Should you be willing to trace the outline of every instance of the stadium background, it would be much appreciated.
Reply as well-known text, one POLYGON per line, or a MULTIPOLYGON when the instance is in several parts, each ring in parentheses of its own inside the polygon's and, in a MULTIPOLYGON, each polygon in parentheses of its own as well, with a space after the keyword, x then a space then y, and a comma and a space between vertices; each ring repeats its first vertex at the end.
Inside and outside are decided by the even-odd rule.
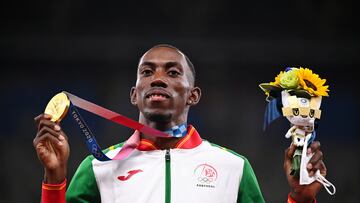
MULTIPOLYGON (((159 43, 168 43, 178 47, 189 56, 197 69, 197 85, 202 88, 203 94, 200 104, 191 110, 190 120, 199 131, 203 138, 236 151, 249 159, 254 169, 264 196, 267 202, 285 202, 289 190, 282 167, 284 150, 291 143, 283 137, 289 125, 285 119, 279 119, 264 133, 261 128, 264 110, 266 104, 264 95, 258 87, 259 83, 272 81, 277 74, 287 66, 299 66, 310 67, 323 78, 327 79, 330 89, 330 98, 323 98, 323 114, 319 123, 318 138, 321 142, 328 171, 328 178, 337 188, 336 196, 329 196, 323 188, 318 197, 319 202, 358 202, 360 161, 358 131, 359 113, 358 77, 356 72, 360 64, 359 31, 356 0, 338 1, 334 0, 320 1, 301 0, 253 1, 146 1, 72 1, 20 1, 2 2, 0 8, 0 62, 1 70, 0 79, 1 100, 0 161, 2 165, 0 171, 0 202, 39 202, 43 169, 36 156, 32 143, 35 133, 33 118, 42 112, 49 99, 58 92, 65 90, 134 119, 138 117, 137 109, 129 103, 129 91, 135 82, 138 59, 148 48, 159 43)), ((132 131, 90 114, 82 113, 104 148, 127 138, 132 131)), ((69 181, 81 160, 88 154, 85 143, 72 120, 66 118, 62 124, 70 139, 71 152, 68 175, 69 181)))

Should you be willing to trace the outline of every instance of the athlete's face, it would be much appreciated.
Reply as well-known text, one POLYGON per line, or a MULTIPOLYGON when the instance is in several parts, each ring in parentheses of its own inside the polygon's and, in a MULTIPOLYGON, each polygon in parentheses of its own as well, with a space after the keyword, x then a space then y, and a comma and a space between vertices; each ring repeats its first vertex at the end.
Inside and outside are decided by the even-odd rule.
POLYGON ((200 89, 196 87, 193 87, 193 77, 189 67, 183 54, 174 49, 166 47, 157 47, 146 52, 140 60, 138 68, 136 86, 132 88, 131 95, 131 102, 138 107, 142 116, 151 121, 158 122, 172 122, 177 123, 186 121, 187 113, 190 105, 194 105, 200 100, 200 89))

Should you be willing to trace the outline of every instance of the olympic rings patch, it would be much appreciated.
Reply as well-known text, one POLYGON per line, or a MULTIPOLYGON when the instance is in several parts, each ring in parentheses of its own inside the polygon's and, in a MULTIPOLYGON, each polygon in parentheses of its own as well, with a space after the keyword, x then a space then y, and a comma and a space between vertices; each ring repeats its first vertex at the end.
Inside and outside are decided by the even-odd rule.
POLYGON ((205 163, 206 164, 201 164, 196 167, 194 171, 194 176, 195 174, 196 180, 200 183, 205 184, 209 184, 212 183, 217 180, 218 174, 216 170, 213 166, 210 165, 205 163))

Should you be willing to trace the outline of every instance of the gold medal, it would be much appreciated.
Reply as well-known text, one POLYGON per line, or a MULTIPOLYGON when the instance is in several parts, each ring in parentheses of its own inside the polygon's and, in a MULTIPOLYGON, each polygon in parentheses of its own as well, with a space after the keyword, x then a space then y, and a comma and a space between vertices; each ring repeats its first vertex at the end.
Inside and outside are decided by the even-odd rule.
POLYGON ((67 95, 63 92, 56 94, 49 102, 46 107, 44 113, 52 116, 51 121, 56 122, 60 122, 65 116, 66 115, 70 105, 70 101, 67 95))

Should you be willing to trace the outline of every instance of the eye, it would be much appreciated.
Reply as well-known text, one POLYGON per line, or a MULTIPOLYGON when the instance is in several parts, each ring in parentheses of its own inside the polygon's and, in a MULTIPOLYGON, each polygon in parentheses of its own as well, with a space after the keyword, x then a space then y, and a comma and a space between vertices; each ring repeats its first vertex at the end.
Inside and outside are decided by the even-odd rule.
POLYGON ((175 70, 169 70, 168 73, 168 75, 172 77, 176 77, 180 75, 180 72, 175 70))
POLYGON ((315 112, 315 110, 314 109, 310 109, 309 115, 311 119, 312 117, 313 119, 315 112))
POLYGON ((298 108, 294 108, 292 109, 293 113, 294 116, 298 116, 299 114, 299 109, 298 108))
POLYGON ((154 72, 150 69, 145 69, 141 71, 141 75, 146 76, 144 77, 149 76, 154 72))

